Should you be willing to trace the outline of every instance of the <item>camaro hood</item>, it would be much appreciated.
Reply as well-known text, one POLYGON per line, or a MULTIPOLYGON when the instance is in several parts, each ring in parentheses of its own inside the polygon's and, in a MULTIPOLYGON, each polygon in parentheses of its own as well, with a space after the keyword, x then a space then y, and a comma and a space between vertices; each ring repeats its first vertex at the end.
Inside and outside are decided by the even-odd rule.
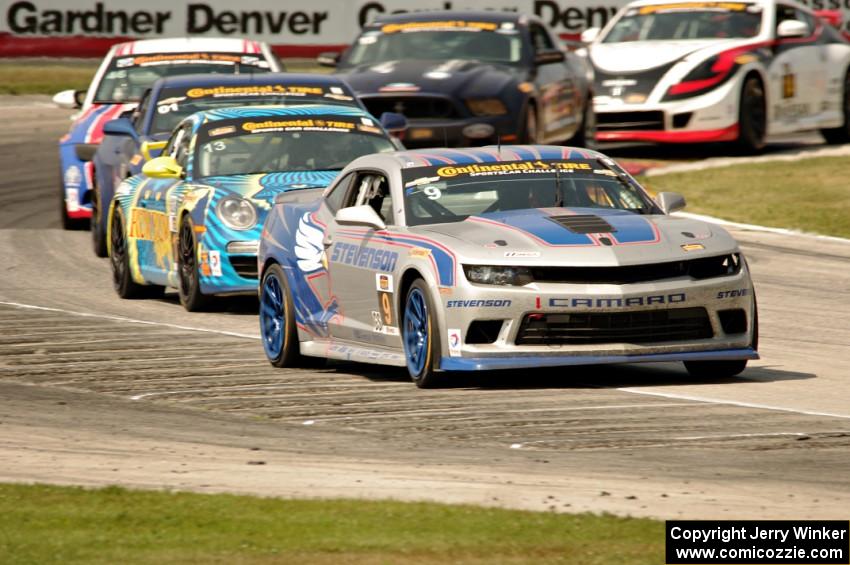
POLYGON ((276 196, 286 191, 327 187, 336 177, 339 171, 306 171, 304 172, 284 172, 241 175, 214 176, 204 178, 203 183, 216 189, 224 194, 231 193, 253 200, 264 205, 272 205, 276 196))
POLYGON ((454 59, 446 61, 414 60, 392 61, 377 64, 361 65, 346 69, 342 72, 346 80, 358 94, 391 94, 396 91, 411 94, 418 92, 437 92, 451 96, 495 96, 507 85, 518 78, 518 71, 510 66, 480 63, 476 61, 454 59))
POLYGON ((411 231, 435 237, 443 244, 456 252, 461 262, 476 264, 507 265, 599 266, 614 266, 675 261, 734 252, 738 245, 724 229, 698 221, 674 216, 656 215, 646 216, 624 211, 582 208, 548 208, 492 213, 469 217, 461 222, 415 227, 411 231))
POLYGON ((592 62, 597 69, 611 73, 633 73, 668 65, 702 49, 716 46, 730 40, 721 40, 657 41, 650 41, 594 44, 590 50, 590 57, 592 62))

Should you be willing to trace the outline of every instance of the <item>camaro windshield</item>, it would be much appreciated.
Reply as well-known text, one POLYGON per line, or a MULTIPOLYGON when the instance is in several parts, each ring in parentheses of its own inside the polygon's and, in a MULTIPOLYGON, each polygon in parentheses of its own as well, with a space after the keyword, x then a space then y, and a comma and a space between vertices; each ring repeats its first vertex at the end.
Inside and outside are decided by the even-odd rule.
POLYGON ((459 59, 512 64, 521 62, 523 53, 521 36, 513 23, 453 21, 414 22, 399 24, 385 24, 381 28, 366 30, 353 44, 344 63, 349 65, 372 64, 390 61, 415 59, 424 60, 446 60, 459 59))
POLYGON ((762 17, 761 7, 750 3, 728 2, 699 2, 697 3, 680 3, 658 4, 631 8, 617 21, 601 42, 606 43, 669 40, 693 40, 739 38, 749 38, 758 35, 761 27, 762 17))
POLYGON ((367 154, 394 151, 393 144, 371 119, 334 116, 274 116, 261 118, 217 121, 204 126, 196 143, 196 175, 200 177, 294 171, 340 170, 353 160, 367 154))
POLYGON ((464 165, 410 168, 403 171, 407 225, 419 225, 462 221, 470 216, 521 209, 571 207, 615 209, 644 214, 656 212, 655 207, 642 190, 626 175, 597 161, 585 160, 544 161, 536 160, 464 165))
POLYGON ((291 85, 269 84, 267 85, 213 86, 209 87, 167 88, 160 91, 150 131, 151 134, 171 132, 182 119, 198 111, 224 107, 259 105, 278 105, 285 106, 309 104, 356 106, 357 102, 352 93, 340 86, 314 85, 291 85))
POLYGON ((114 103, 137 102, 143 94, 157 79, 168 76, 188 74, 239 74, 265 72, 270 71, 268 63, 259 55, 244 55, 237 53, 166 53, 124 56, 116 56, 111 62, 97 88, 94 103, 114 103))

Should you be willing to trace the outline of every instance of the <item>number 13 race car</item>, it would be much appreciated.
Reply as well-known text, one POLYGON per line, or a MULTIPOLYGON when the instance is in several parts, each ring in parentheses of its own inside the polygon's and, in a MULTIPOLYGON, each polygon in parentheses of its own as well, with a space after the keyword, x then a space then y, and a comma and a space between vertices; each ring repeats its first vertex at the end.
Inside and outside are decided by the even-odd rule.
POLYGON ((441 379, 439 372, 629 362, 683 361, 691 374, 716 376, 738 374, 757 353, 757 316, 754 292, 747 265, 735 241, 720 227, 667 214, 684 206, 682 195, 661 192, 655 201, 615 162, 595 151, 549 146, 506 146, 459 150, 435 149, 365 156, 350 163, 328 189, 295 191, 279 196, 265 223, 258 258, 260 269, 260 325, 266 355, 275 366, 297 365, 302 355, 405 366, 419 387, 435 386, 441 379))
MULTIPOLYGON (((850 45, 837 29, 825 22, 830 13, 814 12, 793 1, 760 0, 727 2, 686 0, 679 2, 644 0, 626 5, 590 45, 590 56, 595 69, 595 105, 599 141, 698 142, 732 141, 751 152, 763 148, 766 136, 819 129, 829 143, 850 143, 850 45)), ((587 30, 582 38, 589 39, 599 30, 587 30)))

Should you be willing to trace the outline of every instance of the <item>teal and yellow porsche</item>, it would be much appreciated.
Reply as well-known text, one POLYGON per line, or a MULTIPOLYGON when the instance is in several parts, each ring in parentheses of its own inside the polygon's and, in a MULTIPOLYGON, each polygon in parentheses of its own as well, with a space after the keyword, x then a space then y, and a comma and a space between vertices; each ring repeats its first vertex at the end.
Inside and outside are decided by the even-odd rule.
POLYGON ((257 252, 264 219, 279 193, 327 187, 347 164, 362 155, 394 151, 398 145, 372 116, 360 108, 327 105, 231 107, 196 113, 182 121, 174 130, 161 156, 147 162, 140 173, 119 184, 109 209, 108 236, 114 287, 123 299, 163 294, 165 287, 177 288, 182 305, 189 311, 204 309, 212 296, 257 292, 257 252))

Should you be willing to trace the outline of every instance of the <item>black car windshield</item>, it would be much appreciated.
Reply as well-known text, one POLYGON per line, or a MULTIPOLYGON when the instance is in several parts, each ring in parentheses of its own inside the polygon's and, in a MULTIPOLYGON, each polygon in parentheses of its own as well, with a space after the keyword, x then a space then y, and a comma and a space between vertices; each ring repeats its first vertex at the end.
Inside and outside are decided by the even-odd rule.
POLYGON ((150 134, 171 132, 182 119, 198 111, 226 107, 260 105, 276 105, 285 106, 311 104, 358 106, 356 99, 347 87, 341 85, 273 84, 255 84, 200 87, 163 88, 159 93, 149 131, 150 134))
POLYGON ((298 171, 341 170, 352 160, 367 154, 393 151, 396 147, 371 118, 331 115, 278 115, 215 121, 202 126, 196 142, 195 177, 298 171))
POLYGON ((631 8, 617 21, 607 35, 602 39, 602 43, 671 40, 696 40, 756 37, 761 29, 762 9, 757 4, 734 2, 691 2, 648 5, 631 8))
POLYGON ((196 53, 174 53, 116 56, 111 62, 97 87, 94 99, 94 103, 115 103, 138 102, 144 92, 148 88, 159 78, 176 75, 191 74, 246 74, 270 71, 268 62, 260 55, 245 55, 237 53, 196 53))
POLYGON ((511 22, 484 22, 452 20, 448 21, 431 21, 388 24, 367 29, 357 38, 343 61, 343 65, 377 64, 384 62, 409 59, 446 61, 454 59, 473 60, 506 64, 519 64, 523 59, 523 41, 515 24, 511 22))
POLYGON ((614 168, 593 160, 537 160, 411 168, 403 171, 406 217, 409 226, 461 221, 470 216, 521 209, 571 207, 616 209, 644 214, 658 211, 640 187, 626 175, 614 168))

